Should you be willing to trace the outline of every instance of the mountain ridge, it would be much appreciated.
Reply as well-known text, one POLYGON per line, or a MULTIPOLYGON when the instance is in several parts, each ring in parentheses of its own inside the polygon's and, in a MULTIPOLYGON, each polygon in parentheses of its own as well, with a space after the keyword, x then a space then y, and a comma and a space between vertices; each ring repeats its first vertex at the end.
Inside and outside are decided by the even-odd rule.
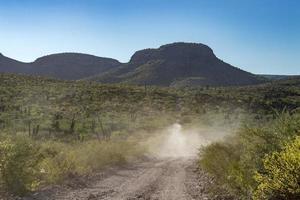
POLYGON ((177 42, 174 43, 163 45, 158 48, 149 48, 135 52, 128 63, 126 63, 119 67, 108 71, 103 74, 89 78, 92 80, 107 83, 124 83, 142 85, 142 84, 164 86, 186 86, 209 85, 219 86, 242 85, 250 85, 264 82, 262 78, 226 63, 218 58, 210 47, 206 45, 198 43, 193 43, 177 42))
POLYGON ((48 77, 61 79, 72 80, 76 80, 80 79, 97 74, 101 73, 114 67, 121 65, 120 61, 110 58, 100 57, 88 54, 78 53, 64 52, 66 53, 60 53, 52 54, 44 56, 38 58, 32 62, 21 62, 7 57, 1 54, 0 57, 0 72, 12 73, 32 75, 48 76, 48 77))
POLYGON ((235 67, 223 61, 216 56, 211 48, 205 44, 197 43, 176 42, 163 45, 157 48, 149 48, 137 51, 133 54, 128 63, 122 63, 115 59, 95 56, 94 55, 79 53, 68 53, 70 52, 52 54, 38 58, 34 61, 29 63, 22 62, 0 55, 0 72, 17 73, 32 75, 49 76, 47 77, 70 80, 77 80, 81 79, 106 83, 120 83, 141 85, 145 84, 149 85, 166 86, 187 86, 210 85, 216 86, 249 85, 262 83, 265 79, 235 67))

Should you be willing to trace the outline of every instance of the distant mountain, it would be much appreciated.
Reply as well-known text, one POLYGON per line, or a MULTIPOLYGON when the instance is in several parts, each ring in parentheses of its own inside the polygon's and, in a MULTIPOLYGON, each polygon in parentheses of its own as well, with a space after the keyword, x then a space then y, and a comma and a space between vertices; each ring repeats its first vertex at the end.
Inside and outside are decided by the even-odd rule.
POLYGON ((28 73, 30 70, 29 65, 28 67, 26 63, 23 63, 6 57, 0 53, 0 72, 15 73, 28 73))
POLYGON ((128 63, 121 63, 115 59, 98 57, 90 55, 77 53, 69 53, 53 54, 39 58, 31 63, 20 62, 4 56, 0 53, 0 73, 2 72, 44 76, 61 79, 70 80, 77 80, 82 79, 96 81, 104 83, 121 83, 142 85, 173 86, 179 87, 190 86, 208 85, 217 86, 250 85, 265 82, 266 78, 249 73, 224 62, 216 57, 212 49, 203 44, 181 42, 164 45, 156 49, 147 49, 138 51, 133 55, 128 63))
POLYGON ((104 72, 120 65, 118 61, 113 59, 107 58, 98 57, 90 55, 77 53, 63 53, 59 54, 55 54, 42 57, 31 63, 25 63, 14 60, 4 56, 0 53, 0 72, 13 73, 35 75, 45 76, 62 79, 71 80, 83 79, 83 78, 104 72))
POLYGON ((297 76, 295 75, 276 75, 262 74, 258 74, 258 76, 260 76, 270 80, 280 80, 292 78, 297 76))
POLYGON ((156 49, 147 49, 138 51, 134 54, 129 62, 104 73, 90 78, 90 80, 93 80, 105 83, 121 83, 136 84, 140 85, 145 84, 149 85, 170 86, 187 86, 210 85, 219 86, 242 85, 250 85, 264 82, 264 78, 259 77, 255 75, 232 66, 217 58, 214 54, 211 48, 203 44, 189 43, 173 43, 171 44, 164 45, 156 49))

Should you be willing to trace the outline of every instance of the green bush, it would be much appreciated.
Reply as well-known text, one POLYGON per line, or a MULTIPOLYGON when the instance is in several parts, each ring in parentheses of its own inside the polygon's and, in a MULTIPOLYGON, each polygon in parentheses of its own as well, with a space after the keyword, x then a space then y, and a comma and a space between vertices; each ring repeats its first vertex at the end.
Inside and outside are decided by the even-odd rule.
MULTIPOLYGON (((216 179, 219 185, 225 186, 230 193, 240 199, 252 199, 255 192, 260 183, 257 178, 256 174, 262 174, 269 173, 265 165, 264 159, 266 155, 270 155, 274 152, 281 151, 285 144, 295 139, 296 136, 300 134, 300 120, 299 115, 291 115, 287 113, 282 113, 277 119, 270 121, 265 121, 261 126, 257 122, 246 126, 237 131, 236 135, 220 143, 212 144, 203 149, 200 155, 200 163, 201 167, 212 174, 216 179)), ((286 173, 292 173, 290 170, 286 173)))
POLYGON ((225 175, 227 174, 228 176, 230 168, 229 166, 234 164, 233 160, 238 161, 239 159, 239 154, 237 150, 230 145, 229 144, 217 143, 213 143, 206 148, 202 150, 201 155, 201 162, 200 162, 203 168, 205 169, 210 173, 214 174, 215 177, 225 182, 229 178, 225 175))
POLYGON ((39 185, 41 180, 40 177, 40 171, 38 165, 42 158, 38 148, 40 147, 30 140, 23 137, 13 137, 15 138, 10 138, 0 141, 0 174, 1 186, 4 190, 17 195, 22 195, 29 191, 36 189, 39 185))
MULTIPOLYGON (((238 144, 230 143, 225 143, 217 142, 219 143, 214 143, 210 145, 204 149, 200 152, 200 158, 201 156, 200 162, 201 168, 205 170, 214 176, 219 184, 234 196, 237 198, 240 196, 244 196, 244 197, 248 196, 249 190, 251 186, 251 180, 247 175, 247 171, 244 167, 241 161, 241 148, 238 144)), ((215 188, 215 192, 218 190, 215 188)))
POLYGON ((263 162, 265 173, 257 173, 255 178, 259 184, 255 193, 255 199, 278 199, 293 200, 300 199, 300 137, 297 137, 294 141, 285 145, 284 150, 277 152, 272 153, 264 158, 263 162))

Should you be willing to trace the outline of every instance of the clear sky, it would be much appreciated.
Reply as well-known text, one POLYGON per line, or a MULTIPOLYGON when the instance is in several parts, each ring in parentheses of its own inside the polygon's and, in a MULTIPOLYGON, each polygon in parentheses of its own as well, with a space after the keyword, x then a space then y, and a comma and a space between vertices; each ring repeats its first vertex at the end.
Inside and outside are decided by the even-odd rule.
POLYGON ((210 46, 219 58, 233 65, 254 73, 283 74, 300 74, 300 0, 0 0, 0 53, 18 60, 29 62, 43 55, 62 52, 78 52, 87 53, 99 56, 115 58, 123 62, 127 62, 136 50, 153 47, 158 47, 163 44, 179 41, 204 43, 210 46))

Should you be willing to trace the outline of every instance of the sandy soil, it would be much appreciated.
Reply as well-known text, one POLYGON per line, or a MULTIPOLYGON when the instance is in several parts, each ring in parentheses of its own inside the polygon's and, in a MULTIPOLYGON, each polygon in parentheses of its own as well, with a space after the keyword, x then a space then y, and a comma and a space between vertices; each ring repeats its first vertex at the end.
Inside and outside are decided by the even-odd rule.
POLYGON ((165 159, 144 161, 129 167, 125 167, 117 169, 111 169, 81 181, 75 181, 67 186, 55 187, 41 191, 29 197, 23 198, 25 200, 94 200, 100 199, 107 200, 175 200, 209 199, 207 192, 207 188, 212 183, 212 179, 203 173, 196 172, 196 164, 194 159, 188 158, 167 158, 165 159))

